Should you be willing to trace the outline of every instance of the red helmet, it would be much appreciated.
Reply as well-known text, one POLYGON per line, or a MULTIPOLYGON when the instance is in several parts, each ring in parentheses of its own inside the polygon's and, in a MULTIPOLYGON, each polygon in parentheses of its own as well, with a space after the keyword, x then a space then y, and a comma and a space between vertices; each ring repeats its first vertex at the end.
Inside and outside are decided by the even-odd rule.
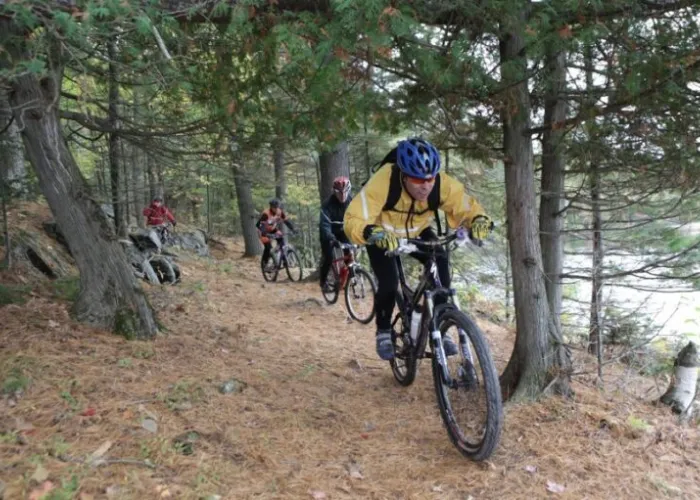
POLYGON ((348 177, 343 176, 339 176, 334 179, 333 184, 333 190, 338 193, 347 194, 351 191, 351 183, 348 177))

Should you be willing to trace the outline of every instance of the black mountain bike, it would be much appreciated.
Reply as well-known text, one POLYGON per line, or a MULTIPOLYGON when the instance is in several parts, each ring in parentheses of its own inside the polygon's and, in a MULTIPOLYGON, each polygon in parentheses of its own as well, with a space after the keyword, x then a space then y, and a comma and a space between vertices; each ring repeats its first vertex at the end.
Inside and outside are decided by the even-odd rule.
POLYGON ((464 456, 476 461, 486 460, 497 448, 503 423, 503 410, 498 375, 483 333, 472 319, 460 309, 458 298, 454 290, 442 286, 437 270, 436 257, 437 252, 446 252, 452 242, 463 243, 469 240, 462 230, 434 241, 415 239, 402 239, 397 250, 391 253, 396 256, 401 288, 397 293, 398 312, 392 322, 393 332, 394 358, 390 362, 394 376, 401 385, 407 386, 414 382, 420 358, 431 358, 434 383, 439 409, 451 441, 464 456), (407 285, 400 254, 421 254, 426 256, 423 274, 415 290, 407 285), (459 347, 459 354, 447 358, 443 348, 443 338, 448 334, 459 347), (436 306, 435 297, 444 297, 446 302, 436 306))
MULTIPOLYGON (((285 243, 281 246, 278 242, 270 253, 270 260, 266 263, 261 260, 261 268, 264 279, 269 282, 276 281, 280 270, 284 267, 288 277, 292 281, 300 281, 303 277, 303 267, 300 259, 294 247, 289 243, 285 243)), ((271 239, 282 240, 284 236, 267 235, 271 239)))

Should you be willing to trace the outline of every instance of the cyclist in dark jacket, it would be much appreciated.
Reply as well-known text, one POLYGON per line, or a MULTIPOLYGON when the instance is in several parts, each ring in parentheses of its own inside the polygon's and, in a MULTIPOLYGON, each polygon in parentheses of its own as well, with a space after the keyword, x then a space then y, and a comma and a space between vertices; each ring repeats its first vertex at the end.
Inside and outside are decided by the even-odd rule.
POLYGON ((342 176, 334 179, 333 186, 333 193, 323 204, 321 208, 319 228, 320 230, 320 240, 322 252, 322 258, 320 270, 320 285, 322 289, 327 289, 326 279, 333 259, 333 248, 340 242, 348 243, 348 239, 344 232, 342 223, 345 212, 352 198, 350 193, 351 189, 351 185, 350 180, 346 177, 342 176))

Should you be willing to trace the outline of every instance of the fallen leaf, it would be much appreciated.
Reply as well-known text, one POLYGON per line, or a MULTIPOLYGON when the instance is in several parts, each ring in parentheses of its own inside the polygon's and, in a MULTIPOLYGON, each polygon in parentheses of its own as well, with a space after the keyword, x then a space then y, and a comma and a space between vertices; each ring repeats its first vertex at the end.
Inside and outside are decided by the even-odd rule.
POLYGON ((548 480, 546 484, 546 487, 547 491, 554 493, 562 493, 567 489, 562 485, 548 480))
POLYGON ((94 451, 90 457, 89 461, 93 462, 104 456, 114 443, 111 441, 105 441, 98 449, 94 451))
POLYGON ((537 471, 538 470, 536 466, 532 465, 527 465, 522 468, 527 472, 533 474, 535 474, 537 471))
POLYGON ((96 409, 91 407, 87 408, 79 415, 84 416, 94 416, 96 413, 96 409))
POLYGON ((441 484, 436 486, 432 487, 432 492, 443 492, 441 484))
POLYGON ((49 320, 48 322, 48 326, 51 328, 55 328, 59 327, 59 323, 56 322, 52 320, 49 320))
POLYGON ((54 489, 54 484, 50 481, 44 481, 41 486, 31 491, 28 500, 39 500, 45 497, 48 493, 54 489))
POLYGON ((314 500, 323 500, 327 499, 327 495, 324 491, 316 490, 309 490, 309 493, 314 500))
POLYGON ((49 473, 42 464, 38 464, 36 469, 32 476, 31 475, 31 480, 38 484, 42 483, 48 479, 49 473))

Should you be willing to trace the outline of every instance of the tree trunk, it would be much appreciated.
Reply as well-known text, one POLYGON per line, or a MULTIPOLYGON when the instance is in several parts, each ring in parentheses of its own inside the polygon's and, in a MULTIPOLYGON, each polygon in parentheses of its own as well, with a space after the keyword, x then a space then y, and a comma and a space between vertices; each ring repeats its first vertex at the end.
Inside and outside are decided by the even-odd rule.
POLYGON ((160 194, 159 190, 159 186, 157 178, 155 163, 150 153, 147 157, 147 171, 149 190, 149 198, 146 204, 148 205, 154 198, 160 194))
POLYGON ((319 159, 320 163, 320 181, 319 186, 321 201, 322 203, 331 196, 333 192, 333 179, 339 176, 349 176, 349 168, 348 145, 347 141, 342 141, 329 151, 321 152, 319 159))
POLYGON ((371 166, 370 153, 368 131, 368 117, 366 109, 363 116, 364 147, 364 171, 365 176, 364 180, 365 182, 370 178, 371 174, 371 166))
MULTIPOLYGON (((74 314, 78 320, 100 328, 113 330, 128 337, 153 338, 157 332, 157 326, 151 309, 142 291, 136 282, 122 248, 115 239, 104 214, 92 197, 88 186, 66 144, 58 117, 58 106, 63 67, 59 66, 60 56, 58 45, 54 44, 54 51, 48 59, 51 64, 49 76, 40 81, 34 73, 25 72, 12 81, 11 105, 23 113, 16 113, 15 118, 21 125, 22 135, 28 157, 35 170, 42 191, 68 244, 80 272, 80 293, 74 305, 74 314)), ((10 33, 10 22, 0 20, 0 33, 10 33)), ((13 50, 11 54, 14 61, 25 60, 23 52, 13 50)))
MULTIPOLYGON (((602 354, 603 350, 602 339, 602 321, 601 316, 603 279, 602 279, 604 252, 602 238, 602 216, 600 208, 600 175, 597 162, 594 158, 590 165, 590 186, 592 221, 592 239, 591 302, 588 351, 592 354, 596 354, 598 359, 598 376, 602 378, 602 354)), ((594 84, 593 79, 594 66, 593 61, 592 47, 589 43, 584 49, 585 80, 587 89, 592 89, 594 84)), ((595 98, 591 96, 587 99, 591 106, 595 98)))
POLYGON ((543 269, 546 279, 545 284, 550 314, 557 330, 561 332, 562 294, 561 276, 563 267, 564 249, 563 232, 564 214, 562 209, 565 175, 563 129, 557 125, 566 120, 567 103, 564 93, 566 86, 566 54, 562 51, 556 53, 547 53, 548 64, 547 76, 549 84, 545 100, 544 123, 552 126, 543 134, 543 142, 540 211, 540 240, 542 248, 543 269))
POLYGON ((235 143, 235 139, 231 139, 231 148, 232 170, 238 208, 245 247, 245 251, 244 256, 254 256, 261 255, 262 251, 262 246, 259 240, 258 231, 256 227, 258 216, 256 212, 252 195, 252 183, 243 165, 243 155, 235 143))
POLYGON ((0 175, 0 198, 2 213, 3 227, 2 225, 3 236, 3 240, 5 255, 0 267, 4 267, 6 269, 10 269, 12 266, 12 243, 9 231, 8 211, 7 206, 9 195, 5 180, 0 175))
POLYGON ((510 293, 512 284, 511 283, 511 274, 509 252, 509 246, 506 240, 506 252, 507 256, 506 258, 505 281, 505 321, 507 325, 511 323, 510 313, 511 305, 510 306, 511 300, 510 293))
POLYGON ((133 198, 133 213, 138 227, 143 228, 145 227, 145 220, 142 215, 145 188, 144 181, 143 156, 138 147, 132 147, 131 164, 132 172, 133 198))
POLYGON ((569 357, 561 351, 561 338, 551 317, 546 297, 540 242, 538 236, 536 199, 532 144, 527 131, 530 125, 531 109, 527 78, 523 78, 527 71, 524 32, 527 18, 522 8, 515 29, 507 30, 500 43, 501 66, 503 81, 510 84, 505 92, 502 115, 504 139, 504 158, 508 229, 514 291, 514 301, 517 331, 515 345, 511 358, 501 378, 502 390, 506 398, 527 399, 535 397, 556 377, 557 389, 563 392, 568 392, 569 357), (561 364, 559 373, 552 369, 561 364))
MULTIPOLYGON (((114 214, 114 220, 117 236, 124 239, 127 235, 126 221, 125 223, 126 206, 123 201, 120 191, 121 158, 120 141, 118 132, 111 132, 108 138, 111 190, 112 202, 114 214)), ((119 97, 118 74, 116 64, 116 45, 114 40, 110 40, 107 45, 109 62, 108 68, 109 76, 108 105, 108 120, 110 128, 114 130, 119 128, 118 113, 118 101, 119 97)))
POLYGON ((206 203, 207 211, 206 209, 207 219, 207 232, 210 237, 213 233, 213 226, 211 214, 212 205, 211 200, 210 174, 207 170, 206 177, 206 203))
POLYGON ((26 191, 26 171, 24 159, 24 150, 21 135, 16 122, 12 117, 12 110, 6 93, 0 90, 0 181, 5 181, 6 189, 8 198, 13 196, 24 195, 26 191))
MULTIPOLYGON (((145 156, 140 148, 136 145, 130 144, 130 148, 131 153, 129 157, 130 161, 132 194, 132 213, 139 228, 145 228, 145 220, 142 214, 144 203, 148 204, 145 198, 146 187, 144 166, 143 164, 145 156)), ((137 123, 139 119, 139 111, 141 108, 142 102, 139 90, 135 89, 133 93, 132 119, 137 123)))
POLYGON ((123 177, 123 204, 122 204, 125 227, 126 232, 128 233, 128 229, 131 223, 131 217, 133 213, 133 188, 131 171, 132 163, 133 163, 130 159, 130 155, 127 154, 127 148, 125 148, 125 141, 120 140, 120 154, 123 177))
POLYGON ((275 197, 283 202, 287 196, 287 184, 284 160, 284 139, 278 138, 273 144, 273 156, 275 180, 275 197))
POLYGON ((600 207, 600 183, 598 167, 595 161, 590 166, 590 178, 592 221, 592 264, 591 275, 592 279, 591 286, 591 304, 589 334, 589 352, 598 356, 599 376, 602 376, 602 327, 601 314, 603 281, 602 276, 602 268, 604 256, 602 237, 602 219, 600 207))
POLYGON ((660 399, 661 403, 671 406, 674 412, 679 413, 685 412, 693 402, 695 398, 697 389, 698 369, 700 365, 700 360, 698 353, 697 345, 691 341, 679 352, 674 364, 675 371, 670 385, 667 391, 660 399))

